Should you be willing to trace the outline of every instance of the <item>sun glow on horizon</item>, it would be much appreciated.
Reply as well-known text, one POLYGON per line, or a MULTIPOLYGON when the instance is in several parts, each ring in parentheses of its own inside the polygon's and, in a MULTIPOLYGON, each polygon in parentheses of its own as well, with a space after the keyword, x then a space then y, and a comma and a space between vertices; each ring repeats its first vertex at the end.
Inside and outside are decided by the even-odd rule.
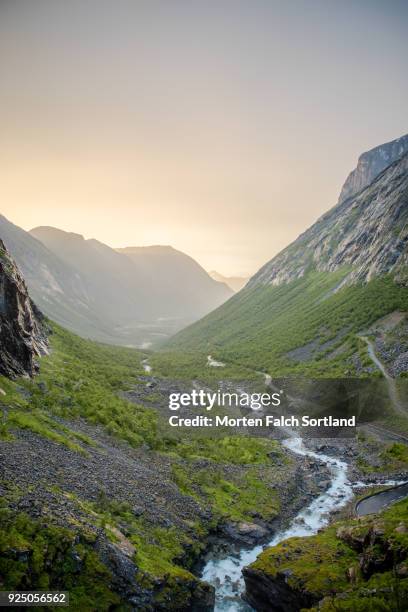
POLYGON ((231 4, 123 1, 120 8, 106 0, 72 3, 42 2, 3 3, 0 7, 0 69, 2 73, 2 95, 0 101, 0 194, 2 214, 24 229, 46 224, 95 238, 113 247, 166 243, 194 257, 205 269, 221 271, 228 276, 250 276, 335 203, 342 184, 361 152, 406 133, 406 103, 408 96, 405 61, 408 51, 406 32, 407 4, 397 2, 391 12, 387 2, 328 3, 323 0, 283 3, 277 0, 231 4))

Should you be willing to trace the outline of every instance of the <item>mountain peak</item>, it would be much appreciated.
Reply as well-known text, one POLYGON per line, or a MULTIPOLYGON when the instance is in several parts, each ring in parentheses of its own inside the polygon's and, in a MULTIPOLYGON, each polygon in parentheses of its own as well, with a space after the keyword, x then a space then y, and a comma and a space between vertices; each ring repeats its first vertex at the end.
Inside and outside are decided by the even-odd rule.
POLYGON ((208 273, 213 279, 217 281, 225 284, 229 287, 235 292, 237 292, 245 286, 248 281, 248 277, 233 277, 225 276, 221 274, 214 270, 213 270, 208 273))
POLYGON ((408 134, 407 134, 396 139, 377 146, 363 153, 359 156, 357 166, 348 176, 342 188, 339 199, 340 203, 355 195, 368 185, 387 167, 392 163, 403 156, 408 150, 408 134))
POLYGON ((408 151, 379 174, 373 182, 355 195, 342 201, 319 219, 290 245, 269 262, 250 280, 249 285, 253 286, 259 283, 277 285, 301 278, 310 271, 333 272, 341 268, 349 270, 342 284, 358 282, 366 282, 381 274, 392 273, 402 281, 405 276, 405 271, 408 261, 408 207, 406 197, 408 189, 408 151))

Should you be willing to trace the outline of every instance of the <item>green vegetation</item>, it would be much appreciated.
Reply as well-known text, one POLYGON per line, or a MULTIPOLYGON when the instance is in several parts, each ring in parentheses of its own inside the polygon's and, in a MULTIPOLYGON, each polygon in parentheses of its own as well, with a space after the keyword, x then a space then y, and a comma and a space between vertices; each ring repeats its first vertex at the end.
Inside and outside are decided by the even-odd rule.
MULTIPOLYGON (((218 430, 211 437, 199 431, 171 431, 163 425, 167 419, 152 407, 163 399, 159 389, 153 390, 150 408, 132 403, 123 397, 122 391, 142 385, 144 389, 142 359, 147 355, 140 351, 103 345, 84 340, 51 323, 50 355, 41 359, 39 374, 32 379, 0 380, 1 437, 11 448, 19 436, 18 429, 27 429, 88 458, 95 452, 107 452, 97 445, 104 432, 132 447, 142 447, 154 460, 167 462, 169 486, 176 485, 183 494, 191 497, 207 510, 208 520, 181 520, 175 525, 159 524, 145 512, 138 516, 124 499, 108 499, 102 490, 97 502, 85 491, 80 497, 64 487, 64 481, 48 483, 54 505, 44 508, 44 519, 33 520, 14 510, 10 511, 23 496, 22 490, 4 481, 9 493, 4 501, 0 538, 5 588, 65 588, 73 592, 73 602, 77 609, 86 610, 125 609, 111 583, 109 572, 99 560, 93 548, 94 535, 89 526, 100 529, 118 547, 126 546, 138 570, 136 579, 140 586, 150 591, 155 605, 175 610, 185 607, 204 587, 190 571, 204 547, 210 530, 227 521, 253 521, 254 499, 257 514, 267 520, 276 517, 280 508, 280 496, 275 484, 282 479, 287 460, 277 442, 218 430), (71 509, 63 529, 53 513, 58 503, 71 509), (79 419, 97 427, 95 436, 77 431, 79 419), (87 581, 96 583, 95 609, 88 600, 86 590, 87 581), (81 579, 73 591, 76 567, 70 558, 79 559, 81 579), (27 554, 15 556, 15 551, 24 550, 27 554)), ((220 372, 207 367, 209 377, 220 372)), ((199 371, 203 364, 198 359, 194 366, 199 371)), ((235 377, 244 371, 234 367, 235 377)), ((263 379, 258 374, 252 380, 263 379)))
POLYGON ((221 468, 216 465, 206 466, 200 469, 195 466, 187 466, 174 464, 172 468, 173 472, 173 478, 181 491, 196 498, 200 501, 211 505, 214 518, 214 524, 227 520, 252 522, 254 510, 254 500, 256 500, 256 513, 269 521, 278 515, 280 508, 279 496, 276 490, 268 481, 273 481, 273 468, 263 469, 251 469, 226 476, 221 468))
POLYGON ((179 455, 189 461, 173 463, 172 468, 173 479, 181 491, 196 498, 199 502, 211 506, 215 523, 226 520, 241 521, 252 521, 254 507, 254 500, 256 500, 256 513, 269 521, 278 514, 280 507, 279 495, 273 485, 276 481, 276 462, 288 466, 289 462, 276 441, 242 436, 228 436, 219 440, 205 439, 188 440, 180 444, 178 448, 179 455), (227 466, 238 466, 235 470, 227 466))
POLYGON ((53 416, 68 419, 84 418, 91 423, 104 425, 108 433, 125 440, 134 447, 144 443, 153 448, 161 445, 161 441, 157 433, 157 417, 154 411, 134 404, 121 397, 119 392, 133 385, 139 384, 138 376, 143 372, 141 364, 142 354, 135 350, 99 344, 82 339, 52 323, 51 354, 41 359, 40 374, 31 380, 21 379, 16 383, 0 377, 0 386, 6 392, 6 396, 0 396, 0 406, 7 406, 7 419, 4 423, 9 427, 17 426, 30 429, 72 448, 79 440, 86 444, 91 443, 85 437, 72 432, 66 427, 61 426, 53 416))
POLYGON ((197 436, 189 438, 185 438, 178 443, 176 447, 177 455, 183 458, 194 459, 210 459, 217 462, 222 463, 241 465, 270 464, 270 460, 269 456, 271 453, 275 457, 283 458, 283 454, 280 450, 279 444, 275 441, 268 439, 256 438, 240 435, 233 436, 224 436, 217 438, 205 438, 197 436))
MULTIPOLYGON (((357 334, 385 315, 396 310, 408 311, 408 293, 405 287, 398 286, 390 276, 377 277, 365 285, 358 284, 333 292, 349 270, 341 270, 334 273, 324 273, 312 272, 303 278, 277 286, 262 286, 242 291, 212 313, 175 336, 166 346, 172 351, 195 351, 204 355, 211 353, 216 359, 241 367, 268 372, 274 376, 283 376, 338 377, 354 375, 356 371, 350 357, 358 353, 363 357, 364 365, 370 365, 367 355, 367 348, 357 334), (291 357, 290 352, 300 347, 306 347, 305 353, 301 358, 291 357)), ((164 354, 160 359, 164 363, 167 358, 164 354)))
POLYGON ((157 352, 152 354, 149 360, 154 372, 162 377, 174 380, 191 380, 198 379, 207 383, 217 385, 219 380, 240 381, 257 382, 262 381, 263 376, 250 368, 241 366, 235 363, 226 363, 224 367, 209 367, 207 358, 208 353, 202 352, 201 346, 199 351, 173 351, 157 352))
POLYGON ((278 514, 280 507, 280 498, 274 486, 277 480, 276 463, 289 466, 289 462, 277 441, 240 435, 232 436, 219 436, 215 438, 206 438, 194 436, 179 441, 175 447, 176 452, 172 454, 176 460, 172 465, 172 478, 182 492, 193 497, 202 504, 211 507, 214 525, 227 520, 238 521, 253 521, 254 499, 256 499, 256 512, 266 520, 271 520, 278 514), (185 461, 180 461, 180 457, 185 461))
POLYGON ((136 517, 127 502, 116 502, 101 495, 97 503, 91 506, 94 512, 97 513, 100 524, 104 526, 114 541, 118 541, 118 535, 117 526, 126 526, 126 538, 134 547, 134 559, 139 569, 152 577, 171 575, 184 577, 190 573, 180 566, 181 562, 189 568, 196 559, 198 554, 204 548, 204 543, 198 540, 194 531, 196 530, 204 536, 207 532, 198 524, 190 524, 190 533, 178 530, 174 527, 165 528, 155 524, 144 517, 136 517))
POLYGON ((87 436, 72 430, 58 421, 59 416, 71 422, 80 417, 92 424, 103 425, 108 433, 121 439, 136 447, 143 443, 151 449, 188 459, 207 458, 220 463, 249 464, 270 462, 266 454, 276 449, 276 442, 239 435, 231 436, 218 429, 210 438, 201 432, 189 431, 187 436, 165 427, 166 419, 162 419, 153 408, 137 405, 121 397, 121 391, 142 384, 139 377, 144 374, 141 364, 144 355, 136 350, 100 344, 82 339, 52 323, 51 354, 41 359, 40 373, 33 380, 23 379, 12 381, 0 376, 0 387, 5 391, 5 395, 0 395, 0 408, 4 409, 3 424, 4 434, 14 427, 27 428, 79 452, 86 452, 88 446, 95 443, 87 436))
POLYGON ((363 473, 368 474, 378 472, 391 474, 403 471, 408 469, 408 445, 396 442, 388 444, 369 438, 359 435, 360 449, 360 454, 357 458, 357 464, 363 473))
MULTIPOLYGON (((3 590, 68 590, 70 595, 70 608, 85 612, 97 610, 103 611, 119 609, 120 599, 110 588, 111 576, 109 572, 92 549, 92 541, 83 537, 79 537, 72 531, 34 520, 22 513, 16 515, 6 508, 0 507, 0 565, 1 585, 3 590)), ((50 607, 36 608, 46 610, 59 609, 50 607)))
POLYGON ((408 547, 408 499, 394 505, 380 515, 373 515, 350 521, 337 523, 314 536, 306 538, 291 538, 272 548, 266 549, 250 567, 273 579, 284 572, 287 577, 287 583, 291 589, 310 603, 303 608, 314 611, 321 610, 326 612, 385 611, 391 610, 400 611, 405 610, 404 604, 408 597, 408 574, 407 570, 408 547))
POLYGON ((382 453, 382 457, 387 460, 389 460, 396 463, 398 467, 408 467, 408 446, 404 444, 400 443, 393 443, 382 453))
POLYGON ((84 449, 71 440, 76 437, 87 444, 90 443, 85 436, 79 436, 73 432, 54 421, 41 412, 35 410, 29 413, 26 413, 13 410, 10 414, 7 422, 8 426, 31 430, 38 434, 48 438, 58 443, 63 444, 72 450, 82 453, 85 453, 84 449), (64 433, 62 434, 55 430, 59 430, 64 433))
POLYGON ((325 593, 335 589, 339 592, 343 590, 348 586, 347 577, 347 570, 357 559, 356 553, 336 536, 336 529, 333 527, 316 536, 305 538, 296 537, 286 540, 275 547, 265 550, 251 567, 264 572, 271 576, 276 577, 279 572, 290 570, 291 574, 289 581, 290 587, 296 590, 305 589, 316 598, 322 597, 325 593))

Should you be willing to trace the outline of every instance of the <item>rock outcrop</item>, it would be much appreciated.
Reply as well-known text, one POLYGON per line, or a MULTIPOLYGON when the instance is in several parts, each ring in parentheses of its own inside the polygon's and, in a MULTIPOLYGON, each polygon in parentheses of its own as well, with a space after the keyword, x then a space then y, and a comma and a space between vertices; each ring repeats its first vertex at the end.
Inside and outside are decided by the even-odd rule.
POLYGON ((47 341, 42 314, 30 299, 25 282, 16 265, 9 255, 3 242, 0 239, 0 373, 10 377, 21 375, 33 375, 36 369, 36 363, 35 358, 47 352, 47 341))
POLYGON ((407 500, 386 510, 380 515, 374 514, 332 525, 311 537, 295 537, 285 540, 276 546, 263 551, 254 563, 243 570, 246 586, 245 599, 257 612, 297 612, 302 609, 318 609, 324 612, 335 610, 393 610, 406 609, 401 602, 406 602, 408 582, 407 561, 407 500))
POLYGON ((395 140, 378 146, 360 155, 356 168, 349 174, 342 188, 339 199, 339 203, 355 195, 372 182, 385 168, 408 152, 408 134, 395 140))
POLYGON ((408 254, 408 152, 391 164, 368 186, 355 196, 343 201, 325 214, 293 243, 264 266, 260 270, 249 282, 247 286, 252 287, 259 285, 277 285, 301 278, 311 271, 334 272, 341 268, 350 270, 337 289, 346 284, 358 282, 367 282, 378 275, 390 273, 402 284, 407 284, 408 254))
POLYGON ((309 609, 317 600, 308 593, 301 590, 292 589, 288 583, 288 579, 291 575, 290 571, 278 573, 275 577, 270 577, 264 572, 248 567, 244 569, 246 589, 245 599, 253 608, 259 612, 299 612, 302 608, 309 609))

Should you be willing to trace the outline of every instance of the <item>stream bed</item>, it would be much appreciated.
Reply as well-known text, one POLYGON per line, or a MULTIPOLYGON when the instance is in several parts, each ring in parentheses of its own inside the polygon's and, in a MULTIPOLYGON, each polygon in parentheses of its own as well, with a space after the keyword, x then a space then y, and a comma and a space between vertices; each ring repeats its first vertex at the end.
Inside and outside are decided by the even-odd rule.
POLYGON ((242 548, 238 551, 213 554, 206 564, 200 578, 214 586, 216 595, 214 612, 247 612, 253 609, 240 598, 245 586, 242 574, 242 568, 254 562, 265 547, 273 546, 288 538, 295 536, 312 536, 321 528, 328 524, 331 512, 345 505, 353 496, 353 489, 347 477, 347 464, 339 459, 307 449, 301 438, 293 437, 283 442, 286 448, 297 454, 317 459, 327 464, 331 474, 331 484, 329 488, 298 513, 287 528, 277 532, 265 546, 257 545, 251 548, 242 548))

